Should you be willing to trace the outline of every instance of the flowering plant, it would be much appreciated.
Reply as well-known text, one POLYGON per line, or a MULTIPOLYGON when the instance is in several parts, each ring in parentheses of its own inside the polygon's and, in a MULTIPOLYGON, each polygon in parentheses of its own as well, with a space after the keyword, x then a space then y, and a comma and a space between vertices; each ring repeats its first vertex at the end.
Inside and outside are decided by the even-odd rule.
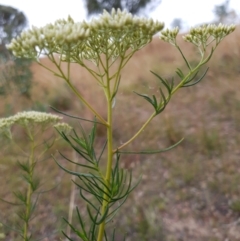
MULTIPOLYGON (((191 29, 189 34, 182 38, 196 46, 200 55, 199 61, 194 67, 190 64, 177 42, 178 28, 163 31, 164 24, 154 20, 133 16, 128 12, 113 9, 111 13, 105 11, 99 17, 88 22, 76 22, 70 17, 66 20, 60 20, 41 28, 34 27, 12 40, 8 47, 16 57, 34 58, 42 66, 57 76, 63 79, 77 96, 91 111, 95 116, 95 120, 87 120, 94 124, 89 135, 83 129, 81 138, 74 130, 74 135, 68 136, 62 131, 58 131, 62 137, 85 161, 76 163, 68 158, 67 160, 74 163, 82 168, 82 172, 76 172, 65 168, 56 161, 63 170, 79 178, 79 182, 75 182, 80 190, 80 195, 86 202, 86 207, 91 225, 86 225, 79 210, 76 210, 81 229, 79 230, 72 224, 66 220, 76 235, 82 240, 86 241, 95 240, 99 241, 109 240, 110 236, 106 232, 106 226, 113 218, 134 188, 137 184, 132 185, 132 175, 121 168, 119 164, 122 152, 128 154, 135 153, 122 150, 137 137, 151 121, 155 117, 163 111, 174 94, 181 88, 195 85, 203 79, 207 71, 198 79, 195 79, 201 67, 210 60, 216 48, 223 38, 235 30, 235 26, 215 25, 206 25, 191 29), (173 45, 180 53, 188 69, 187 73, 180 69, 175 70, 179 79, 170 81, 152 72, 159 81, 160 96, 150 96, 139 93, 135 93, 145 99, 153 108, 153 112, 138 131, 128 140, 120 146, 115 146, 113 139, 113 109, 121 80, 121 71, 133 55, 136 52, 150 42, 155 34, 161 31, 160 39, 173 45), (107 120, 101 115, 72 83, 70 72, 72 63, 78 64, 87 70, 94 78, 102 89, 107 102, 107 120), (96 134, 96 125, 105 125, 106 131, 106 141, 99 156, 96 152, 94 144, 96 134), (40 58, 44 54, 56 67, 56 71, 48 68, 42 64, 40 58), (106 149, 107 155, 105 172, 101 170, 100 162, 106 149), (68 65, 66 71, 62 66, 63 61, 68 65), (164 91, 161 86, 165 87, 164 91)), ((180 141, 174 145, 163 150, 140 151, 139 154, 148 154, 166 151, 172 148, 181 142, 180 141)), ((73 239, 63 232, 69 241, 73 239)), ((114 240, 114 231, 110 239, 114 240)))
MULTIPOLYGON (((19 232, 24 241, 29 240, 32 235, 29 230, 30 222, 37 204, 40 193, 37 193, 41 183, 34 171, 37 163, 46 152, 46 151, 50 149, 56 139, 55 136, 41 142, 44 137, 44 133, 48 132, 50 128, 55 127, 58 131, 65 130, 71 130, 71 128, 68 124, 61 122, 62 117, 56 115, 33 111, 23 111, 25 112, 20 112, 13 116, 6 118, 0 118, 0 138, 4 137, 11 140, 11 144, 15 145, 23 156, 24 161, 17 160, 19 161, 17 163, 23 173, 22 177, 26 184, 26 188, 17 190, 13 193, 17 200, 15 204, 21 207, 18 212, 18 216, 21 220, 21 224, 19 224, 19 232), (27 138, 28 145, 22 145, 21 140, 15 138, 14 130, 13 126, 17 126, 22 128, 27 138)), ((1 200, 11 204, 13 203, 2 199, 1 200)))

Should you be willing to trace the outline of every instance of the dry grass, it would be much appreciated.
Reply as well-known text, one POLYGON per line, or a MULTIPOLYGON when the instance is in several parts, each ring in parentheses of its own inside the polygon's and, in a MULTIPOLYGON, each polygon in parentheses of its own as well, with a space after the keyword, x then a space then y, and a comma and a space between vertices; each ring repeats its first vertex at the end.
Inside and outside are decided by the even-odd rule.
MULTIPOLYGON (((181 90, 175 95, 163 114, 156 118, 137 140, 128 147, 135 150, 164 148, 184 137, 184 142, 172 151, 161 154, 149 156, 122 156, 122 166, 133 169, 136 179, 142 172, 143 180, 115 219, 113 225, 119 227, 121 233, 128 232, 127 240, 186 241, 216 241, 228 240, 235 241, 240 240, 239 220, 240 216, 240 175, 239 152, 240 138, 239 134, 240 126, 240 96, 239 92, 240 68, 239 62, 240 56, 240 27, 234 33, 221 43, 209 65, 210 69, 203 82, 196 86, 181 90)), ((114 136, 115 146, 127 140, 141 125, 152 112, 151 107, 132 92, 134 90, 142 93, 157 94, 157 88, 156 80, 148 70, 152 70, 169 78, 173 76, 175 67, 182 67, 183 63, 174 48, 154 38, 152 43, 137 53, 125 68, 122 75, 122 83, 120 87, 114 114, 115 125, 114 130, 114 136)), ((92 117, 82 104, 78 102, 62 81, 34 63, 32 67, 34 74, 34 84, 31 101, 13 95, 0 103, 1 115, 32 108, 49 111, 49 104, 72 114, 88 118, 92 117)), ((62 226, 61 216, 67 217, 67 209, 70 193, 70 177, 59 170, 50 158, 45 165, 39 164, 39 173, 48 177, 43 187, 48 189, 58 184, 51 192, 43 194, 40 200, 36 217, 33 221, 33 228, 40 236, 55 232, 62 226)), ((72 79, 81 92, 104 117, 106 114, 105 103, 98 85, 90 78, 86 71, 76 66, 72 66, 72 79)), ((6 198, 10 197, 9 192, 15 189, 20 181, 16 166, 16 152, 12 151, 10 156, 6 150, 0 164, 0 196, 6 198)), ((0 202, 0 220, 16 220, 12 209, 6 204, 0 202)), ((194 49, 180 40, 184 50, 192 61, 196 58, 194 49)), ((101 143, 105 130, 99 126, 98 131, 99 143, 101 143)), ((17 240, 13 233, 5 231, 8 235, 6 240, 17 240)), ((59 233, 43 240, 59 240, 59 233)), ((81 208, 82 202, 77 194, 77 202, 81 208)), ((68 151, 64 144, 59 144, 58 149, 62 148, 68 151)), ((42 59, 51 67, 47 59, 42 59)), ((69 121, 77 126, 77 122, 69 121)), ((121 234, 117 240, 121 240, 121 234)))

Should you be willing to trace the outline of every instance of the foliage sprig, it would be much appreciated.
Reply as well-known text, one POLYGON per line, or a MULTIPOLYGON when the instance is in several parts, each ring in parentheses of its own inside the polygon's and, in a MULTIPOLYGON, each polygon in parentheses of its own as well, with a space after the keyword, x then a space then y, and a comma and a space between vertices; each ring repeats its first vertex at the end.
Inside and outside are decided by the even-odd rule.
POLYGON ((37 192, 40 186, 40 177, 37 177, 35 173, 35 167, 40 157, 53 145, 54 141, 47 140, 43 142, 45 147, 40 148, 40 145, 43 138, 42 135, 51 127, 55 126, 56 129, 65 131, 71 128, 67 123, 59 123, 62 119, 62 117, 56 115, 34 111, 24 111, 16 114, 16 115, 0 119, 0 137, 8 138, 13 146, 15 145, 21 152, 24 155, 23 160, 17 158, 17 164, 22 173, 22 179, 26 184, 22 191, 22 188, 13 192, 13 194, 18 201, 15 203, 1 199, 0 200, 10 204, 16 205, 20 207, 17 213, 17 215, 20 221, 18 224, 19 228, 17 230, 24 241, 28 241, 32 240, 33 235, 31 232, 31 221, 38 202, 38 198, 41 192, 37 192), (17 126, 22 127, 27 138, 28 145, 24 146, 19 140, 15 138, 14 130, 13 126, 17 126))

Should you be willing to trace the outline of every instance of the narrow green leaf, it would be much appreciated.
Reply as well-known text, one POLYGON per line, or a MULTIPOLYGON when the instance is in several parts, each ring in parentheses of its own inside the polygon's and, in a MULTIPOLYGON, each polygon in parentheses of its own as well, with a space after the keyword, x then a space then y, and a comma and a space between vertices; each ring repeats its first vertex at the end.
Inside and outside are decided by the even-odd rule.
POLYGON ((158 106, 157 100, 155 95, 153 95, 153 101, 154 105, 153 105, 156 110, 157 108, 157 104, 158 106))
POLYGON ((32 180, 31 185, 33 193, 34 192, 39 188, 40 184, 40 179, 36 177, 32 180))
POLYGON ((112 237, 112 241, 116 240, 115 239, 115 228, 114 228, 112 237))
POLYGON ((92 147, 94 144, 94 142, 96 134, 96 124, 95 122, 92 128, 89 136, 90 146, 92 147))
POLYGON ((181 69, 177 68, 177 70, 175 71, 180 78, 182 80, 184 77, 184 75, 181 69))
POLYGON ((88 137, 82 125, 80 124, 82 123, 79 123, 81 131, 81 133, 83 137, 86 147, 86 150, 90 150, 90 145, 88 141, 88 137))
POLYGON ((156 73, 152 71, 150 71, 151 73, 157 77, 166 88, 167 89, 169 94, 171 93, 171 88, 168 83, 166 79, 165 81, 161 76, 156 73))
POLYGON ((64 156, 64 160, 65 159, 71 163, 76 165, 79 166, 94 170, 94 171, 98 171, 98 170, 95 166, 91 166, 79 163, 73 161, 69 159, 64 155, 60 152, 59 153, 63 158, 64 156))
POLYGON ((0 197, 0 201, 4 202, 8 204, 10 204, 16 206, 20 206, 25 204, 22 203, 16 203, 5 200, 1 198, 0 197))
POLYGON ((159 90, 161 94, 162 100, 161 100, 159 105, 157 109, 156 110, 156 115, 160 114, 165 108, 167 104, 170 99, 169 97, 168 102, 161 88, 159 88, 159 90), (163 101, 163 105, 162 103, 163 101))
POLYGON ((195 85, 201 81, 205 76, 207 73, 209 68, 207 68, 205 72, 203 74, 199 79, 192 83, 183 85, 182 87, 187 87, 195 85))
POLYGON ((28 173, 30 173, 30 167, 28 161, 27 161, 24 163, 19 163, 21 162, 17 160, 17 164, 19 165, 22 170, 28 173))
POLYGON ((178 46, 176 46, 179 51, 187 66, 190 71, 191 69, 191 67, 189 63, 183 53, 180 47, 178 46))
POLYGON ((107 139, 104 144, 100 154, 97 160, 97 162, 98 164, 102 156, 107 145, 107 139))
POLYGON ((194 79, 195 79, 195 78, 197 75, 199 71, 197 71, 191 78, 189 77, 190 78, 186 80, 184 85, 190 82, 194 79))
MULTIPOLYGON (((65 139, 74 150, 81 156, 86 160, 91 163, 95 163, 90 159, 92 158, 89 158, 88 152, 81 149, 80 149, 73 144, 68 138, 67 136, 66 139, 65 139)), ((75 137, 70 137, 73 138, 75 137)))
POLYGON ((34 203, 33 202, 33 206, 31 203, 30 216, 31 216, 35 209, 36 208, 39 197, 39 195, 37 195, 37 197, 34 203))
POLYGON ((116 95, 118 91, 119 86, 121 77, 121 74, 117 80, 117 82, 116 89, 114 91, 113 96, 112 94, 111 101, 112 101, 116 95))
POLYGON ((109 197, 107 198, 111 198, 111 197, 108 192, 107 192, 103 189, 98 186, 94 186, 96 185, 90 181, 92 180, 90 180, 86 177, 85 176, 84 179, 82 178, 81 179, 87 187, 89 189, 89 193, 93 194, 95 197, 95 195, 102 199, 106 200, 108 200, 103 198, 103 194, 105 194, 109 197), (86 180, 83 180, 85 179, 89 182, 88 183, 84 181, 86 180))
POLYGON ((171 92, 168 94, 171 94, 174 87, 174 78, 172 76, 172 80, 170 86, 169 85, 171 92))
POLYGON ((84 189, 80 188, 80 195, 83 199, 84 200, 94 209, 96 210, 94 211, 98 211, 98 210, 92 202, 90 202, 89 198, 86 198, 83 194, 82 190, 84 189))
POLYGON ((17 197, 15 198, 17 198, 25 204, 27 199, 26 194, 24 194, 19 191, 16 191, 12 193, 17 197))
MULTIPOLYGON (((95 223, 95 222, 91 224, 91 227, 89 231, 89 236, 90 238, 91 236, 90 241, 94 240, 92 241, 96 241, 96 236, 95 238, 96 235, 95 234, 97 225, 95 223)), ((95 215, 95 220, 97 220, 99 212, 98 212, 96 216, 95 215)))
POLYGON ((11 230, 17 233, 21 236, 21 235, 23 232, 22 231, 22 227, 20 227, 17 225, 15 225, 19 227, 19 229, 13 228, 13 227, 6 224, 6 222, 5 224, 3 220, 1 220, 1 224, 6 228, 9 230, 11 230))
MULTIPOLYGON (((94 178, 96 179, 92 179, 92 182, 94 182, 96 186, 100 188, 99 190, 103 190, 103 188, 101 188, 97 182, 98 180, 102 186, 107 189, 107 192, 110 193, 110 189, 108 187, 105 183, 104 180, 103 180, 99 178, 94 178)), ((90 174, 95 175, 93 173, 90 174)))
POLYGON ((108 240, 107 234, 105 229, 104 231, 104 235, 105 241, 109 241, 108 240))
MULTIPOLYGON (((73 225, 69 223, 67 219, 63 218, 65 222, 69 225, 74 233, 75 233, 81 238, 85 241, 89 241, 87 237, 86 238, 85 234, 80 232, 75 228, 74 227, 73 225)), ((62 232, 66 238, 67 237, 69 240, 73 240, 69 237, 62 231, 62 232)))
POLYGON ((213 46, 211 49, 211 53, 209 55, 204 61, 202 64, 202 65, 207 63, 211 58, 213 54, 214 50, 213 46))
MULTIPOLYGON (((106 218, 109 210, 108 205, 106 208, 104 213, 99 220, 96 220, 96 218, 94 219, 92 215, 91 211, 88 205, 87 204, 87 209, 89 216, 92 221, 93 222, 97 225, 100 225, 106 218)), ((99 213, 100 216, 100 212, 98 209, 98 213, 96 215, 97 217, 99 213)))
MULTIPOLYGON (((102 195, 99 194, 94 190, 90 187, 89 186, 84 180, 82 180, 87 187, 87 188, 84 187, 73 181, 77 186, 86 192, 91 194, 94 195, 95 198, 100 198, 97 200, 106 200, 107 202, 107 199, 104 199, 102 195)), ((102 204, 102 201, 101 202, 102 204)))
POLYGON ((65 168, 57 162, 55 158, 53 157, 55 156, 52 156, 56 163, 61 169, 70 174, 80 177, 81 176, 94 178, 95 177, 90 174, 84 173, 80 173, 72 171, 69 170, 65 168))
POLYGON ((118 206, 118 207, 114 209, 111 213, 108 214, 108 218, 106 219, 106 223, 109 223, 116 215, 120 209, 120 208, 126 201, 128 197, 128 195, 126 195, 125 198, 124 197, 122 201, 118 206))
POLYGON ((81 217, 78 207, 76 207, 78 219, 80 223, 82 230, 85 236, 87 237, 87 234, 85 228, 84 223, 81 217))
POLYGON ((137 152, 127 151, 118 151, 119 153, 124 154, 154 154, 168 151, 172 149, 181 143, 184 139, 183 137, 182 139, 173 145, 167 148, 159 150, 150 150, 137 152))
POLYGON ((69 241, 74 241, 74 240, 67 236, 67 235, 63 230, 62 233, 69 241))
POLYGON ((101 190, 99 190, 96 186, 92 185, 92 183, 88 181, 83 180, 86 179, 88 178, 84 178, 84 179, 82 177, 82 180, 84 183, 89 193, 91 193, 91 194, 100 198, 102 198, 103 195, 102 194, 101 190))
POLYGON ((142 97, 146 100, 152 105, 154 106, 154 102, 153 101, 149 96, 145 94, 141 94, 134 91, 133 90, 134 93, 142 97))
POLYGON ((84 153, 88 154, 87 150, 88 148, 88 142, 87 144, 85 140, 81 138, 77 139, 77 138, 71 136, 71 138, 83 149, 87 151, 85 152, 84 153))
MULTIPOLYGON (((59 110, 52 106, 50 106, 50 108, 59 113, 72 118, 82 120, 88 122, 96 123, 95 122, 95 121, 89 120, 84 118, 78 117, 71 115, 70 115, 59 110)), ((96 121, 97 125, 98 124, 100 124, 105 125, 103 123, 96 121)))

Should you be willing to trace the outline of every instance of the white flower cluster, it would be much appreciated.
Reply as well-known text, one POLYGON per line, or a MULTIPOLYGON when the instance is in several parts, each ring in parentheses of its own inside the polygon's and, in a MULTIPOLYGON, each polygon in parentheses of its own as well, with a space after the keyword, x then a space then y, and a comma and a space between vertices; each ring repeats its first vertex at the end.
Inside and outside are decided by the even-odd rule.
MULTIPOLYGON (((231 33, 235 30, 235 26, 233 25, 228 26, 226 25, 221 24, 217 25, 212 24, 208 25, 204 25, 199 27, 191 28, 190 33, 184 36, 183 35, 183 39, 188 42, 190 42, 199 47, 203 45, 204 46, 208 45, 208 42, 210 42, 214 39, 216 41, 216 45, 225 37, 231 33)), ((178 28, 174 28, 173 30, 166 30, 161 32, 161 34, 160 38, 164 41, 168 42, 174 45, 176 44, 176 37, 178 33, 178 28)))
POLYGON ((20 112, 13 116, 6 118, 1 118, 0 121, 0 134, 4 134, 8 137, 11 138, 11 133, 10 129, 12 125, 17 124, 26 126, 27 125, 33 124, 50 125, 52 124, 53 125, 60 121, 63 118, 56 115, 41 112, 33 111, 26 111, 24 112, 20 112))
POLYGON ((15 124, 22 124, 35 123, 50 124, 54 124, 61 120, 63 118, 56 115, 46 113, 42 112, 32 111, 23 111, 25 112, 20 112, 13 116, 8 118, 12 119, 15 124))
POLYGON ((69 125, 66 123, 58 123, 53 126, 55 127, 57 131, 62 132, 66 135, 70 133, 73 128, 69 125))
POLYGON ((75 23, 70 17, 66 20, 58 20, 53 24, 49 24, 44 27, 40 28, 33 27, 32 29, 24 32, 7 46, 13 53, 17 57, 38 58, 39 55, 44 53, 48 55, 55 53, 60 54, 65 61, 80 62, 86 59, 96 62, 100 54, 104 54, 108 56, 123 56, 128 49, 132 49, 132 51, 136 51, 151 41, 153 35, 162 30, 164 26, 164 24, 157 21, 156 22, 151 19, 142 18, 134 16, 127 12, 113 9, 111 13, 104 11, 102 15, 97 19, 93 19, 88 23, 84 21, 75 23))
POLYGON ((217 25, 211 24, 209 25, 204 25, 199 27, 193 28, 192 27, 189 33, 190 34, 185 35, 183 38, 185 41, 190 42, 199 47, 199 46, 207 44, 210 39, 211 38, 216 41, 216 44, 219 44, 222 39, 234 31, 236 27, 234 26, 236 25, 231 25, 229 26, 221 24, 217 25))
POLYGON ((163 41, 171 43, 173 45, 177 44, 176 43, 176 38, 179 32, 179 28, 177 27, 171 30, 167 29, 161 32, 160 40, 161 38, 163 41))
POLYGON ((27 31, 22 32, 21 35, 11 41, 11 43, 7 46, 13 53, 16 57, 37 58, 40 54, 49 53, 59 53, 64 45, 73 45, 78 43, 89 35, 89 31, 84 24, 80 23, 75 23, 70 17, 66 20, 58 20, 53 24, 48 24, 44 27, 39 28, 35 27, 27 31))
POLYGON ((104 11, 102 15, 100 15, 99 19, 93 19, 89 24, 90 29, 94 31, 99 30, 119 30, 124 32, 128 32, 129 30, 136 31, 142 31, 142 34, 154 35, 155 34, 163 29, 164 25, 164 24, 157 21, 155 22, 151 19, 141 18, 136 16, 132 16, 132 14, 125 11, 118 10, 112 9, 112 10, 111 14, 104 10, 104 11))
POLYGON ((14 123, 14 121, 10 118, 1 118, 0 121, 0 135, 6 136, 7 138, 12 139, 12 137, 10 129, 11 127, 14 123))

